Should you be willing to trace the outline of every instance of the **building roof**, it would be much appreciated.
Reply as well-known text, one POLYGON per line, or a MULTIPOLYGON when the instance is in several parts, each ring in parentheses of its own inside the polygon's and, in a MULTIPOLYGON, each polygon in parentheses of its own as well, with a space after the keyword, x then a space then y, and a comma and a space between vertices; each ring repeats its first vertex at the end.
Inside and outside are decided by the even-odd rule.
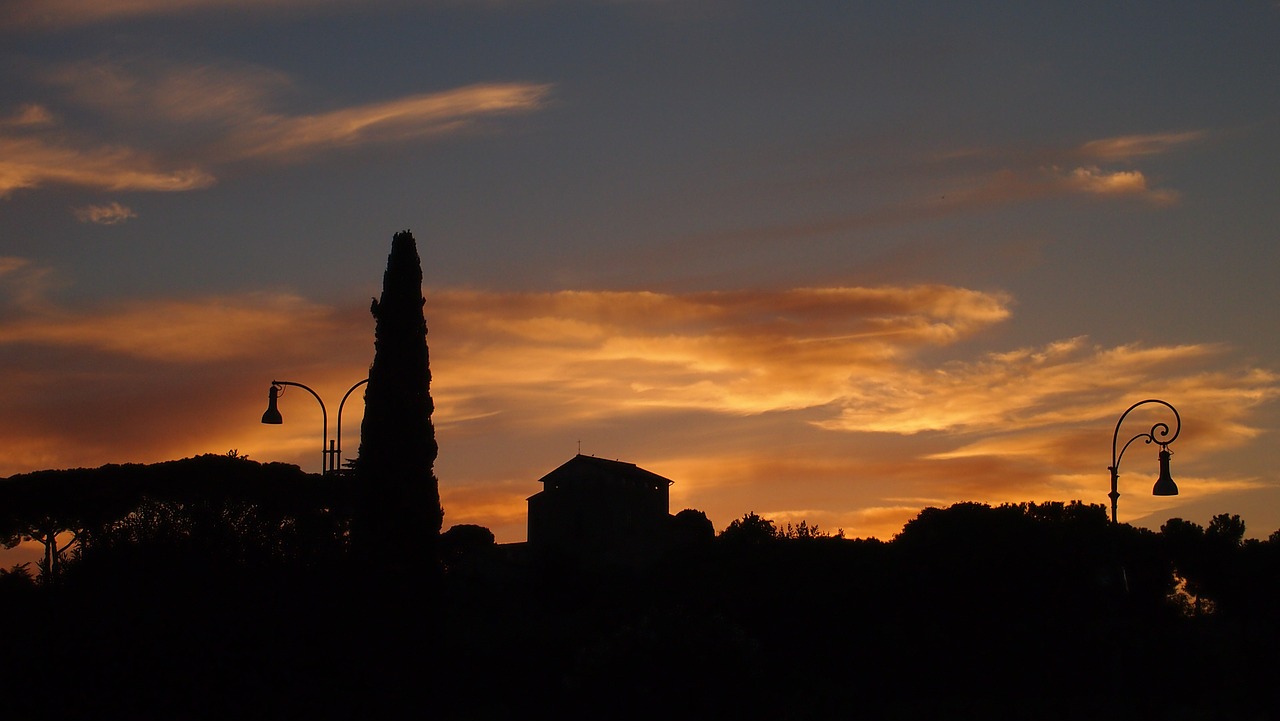
POLYGON ((673 484, 671 480, 641 468, 632 463, 610 460, 579 454, 539 479, 545 488, 560 487, 629 486, 664 487, 673 484))

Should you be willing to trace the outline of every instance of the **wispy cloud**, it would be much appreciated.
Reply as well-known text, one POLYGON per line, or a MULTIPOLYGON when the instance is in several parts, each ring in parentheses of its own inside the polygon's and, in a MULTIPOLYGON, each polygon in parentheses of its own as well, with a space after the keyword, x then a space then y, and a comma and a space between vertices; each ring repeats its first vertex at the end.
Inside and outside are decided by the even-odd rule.
POLYGON ((509 83, 474 85, 442 92, 416 95, 385 102, 363 105, 315 115, 297 116, 263 115, 228 137, 224 144, 238 157, 296 157, 324 149, 383 142, 399 141, 457 131, 484 117, 535 110, 543 106, 551 87, 545 84, 509 83))
POLYGON ((1175 150, 1179 147, 1205 138, 1207 133, 1198 130, 1194 131, 1173 132, 1119 136, 1088 141, 1078 147, 1078 152, 1081 156, 1100 162, 1110 162, 1134 159, 1140 157, 1164 154, 1175 150))
POLYGON ((1033 168, 1005 168, 986 175, 977 175, 952 184, 939 198, 928 201, 922 208, 933 216, 1031 201, 1077 196, 1095 197, 1101 199, 1131 199, 1158 205, 1167 205, 1176 202, 1181 196, 1174 190, 1153 187, 1144 173, 1138 170, 1108 170, 1095 165, 1069 167, 1046 165, 1033 168))
POLYGON ((23 104, 16 112, 9 116, 0 118, 0 128, 25 128, 45 126, 53 124, 55 120, 54 116, 46 107, 33 103, 23 104))
POLYGON ((36 312, 48 302, 47 297, 58 285, 51 268, 34 263, 30 259, 13 256, 0 256, 0 310, 4 313, 3 317, 14 319, 36 312))
MULTIPOLYGON (((1131 167, 1131 161, 1174 151, 1209 135, 1204 130, 1102 138, 1071 146, 1025 148, 1013 146, 963 148, 930 155, 913 162, 905 160, 885 175, 893 176, 903 187, 895 191, 891 182, 879 190, 890 198, 886 203, 852 213, 805 218, 796 222, 719 230, 680 240, 684 244, 714 244, 792 240, 828 236, 882 227, 904 225, 981 212, 1012 205, 1071 198, 1084 198, 1099 201, 1127 201, 1167 207, 1182 198, 1177 190, 1159 187, 1144 171, 1131 167), (1113 163, 1124 163, 1124 168, 1107 167, 1113 163)), ((806 184, 849 183, 843 173, 806 184)))
POLYGON ((227 361, 293 342, 298 343, 327 326, 327 310, 291 295, 253 294, 245 296, 126 303, 81 314, 52 310, 22 318, 0 321, 0 347, 19 345, 52 346, 158 362, 203 363, 227 361))
POLYGON ((21 258, 0 258, 0 298, 7 299, 0 317, 0 348, 30 347, 67 349, 79 354, 125 357, 149 362, 202 364, 228 361, 260 353, 265 346, 278 353, 290 349, 310 348, 316 333, 333 328, 332 311, 293 294, 260 292, 241 295, 122 302, 97 306, 90 310, 68 308, 57 303, 50 295, 58 287, 51 270, 21 258))
POLYGON ((153 57, 142 56, 129 58, 102 57, 60 64, 37 74, 40 79, 60 92, 62 101, 91 111, 106 119, 125 125, 138 123, 140 118, 161 124, 189 129, 212 128, 226 132, 236 125, 254 121, 270 112, 272 105, 283 102, 294 89, 290 78, 280 71, 245 63, 177 63, 153 57))
POLYGON ((937 154, 933 158, 934 163, 951 165, 992 164, 1002 167, 1039 167, 1047 165, 1066 165, 1082 163, 1121 162, 1175 152, 1183 147, 1208 138, 1210 132, 1197 129, 1104 137, 1071 144, 1047 144, 1031 146, 1016 144, 959 148, 937 154))
POLYGON ((550 94, 551 85, 532 83, 488 83, 418 94, 311 114, 290 113, 279 108, 296 103, 300 92, 285 74, 258 66, 242 64, 174 64, 139 60, 123 63, 100 60, 67 64, 45 74, 48 82, 66 92, 68 100, 123 123, 141 117, 159 121, 169 129, 206 140, 206 162, 240 160, 252 157, 286 157, 298 159, 326 149, 405 140, 459 130, 482 118, 541 109, 550 94))
POLYGON ((739 414, 824 405, 839 398, 852 375, 893 365, 916 349, 949 345, 1008 317, 1008 297, 939 285, 897 288, 831 288, 676 295, 641 292, 567 292, 543 294, 490 294, 460 291, 435 294, 429 299, 443 321, 434 332, 465 335, 455 339, 470 361, 450 386, 461 396, 479 401, 503 385, 518 394, 543 393, 548 384, 574 388, 574 409, 560 408, 573 417, 600 409, 693 408, 739 414))
MULTIPOLYGON (((52 184, 77 186, 108 190, 168 192, 205 188, 213 184, 214 177, 191 160, 165 160, 154 153, 111 140, 95 138, 93 133, 80 132, 66 126, 61 118, 44 103, 26 103, 0 121, 0 199, 9 197, 15 190, 36 188, 52 184)), ((118 103, 127 96, 115 84, 90 80, 83 82, 84 87, 91 88, 118 103)), ((85 71, 101 74, 107 66, 85 65, 85 71)), ((140 113, 135 117, 148 117, 147 113, 140 113)))
POLYGON ((137 217, 137 213, 130 208, 114 201, 103 205, 92 205, 80 207, 73 209, 74 214, 80 222, 104 225, 116 225, 137 217))
POLYGON ((1176 191, 1154 188, 1150 180, 1142 171, 1130 168, 1114 169, 1104 167, 1100 164, 1125 163, 1146 157, 1167 154, 1208 136, 1204 130, 1109 137, 1087 141, 1075 147, 1065 149, 1052 147, 1028 149, 996 148, 952 155, 953 159, 965 162, 997 162, 1001 167, 991 180, 972 191, 956 190, 948 195, 956 202, 973 201, 992 204, 1055 196, 1080 194, 1116 198, 1127 197, 1159 204, 1168 204, 1179 199, 1176 191))
POLYGON ((94 147, 77 147, 57 141, 51 142, 41 138, 29 138, 0 135, 0 198, 8 197, 15 190, 41 187, 50 184, 74 185, 113 191, 183 191, 204 188, 213 184, 214 176, 197 167, 167 167, 150 154, 132 148, 101 145, 94 147))
MULTIPOLYGON (((1218 358, 1225 350, 1213 345, 1096 347, 1081 337, 1041 347, 989 354, 977 360, 952 362, 940 367, 904 369, 887 377, 871 378, 852 384, 839 419, 821 425, 833 430, 915 433, 926 431, 973 431, 1006 428, 1030 428, 1095 418, 1113 410, 1115 397, 1133 388, 1151 387, 1151 378, 1168 377, 1159 384, 1170 390, 1176 377, 1218 358)), ((1200 382, 1210 389, 1226 383, 1242 383, 1257 400, 1265 400, 1278 378, 1261 371, 1234 378, 1204 376, 1198 369, 1188 387, 1200 382)))
POLYGON ((535 111, 546 105, 552 86, 538 83, 490 83, 417 94, 317 113, 292 113, 279 109, 298 93, 287 76, 265 68, 235 64, 178 65, 140 60, 123 63, 101 59, 63 65, 44 73, 44 80, 61 95, 58 101, 97 115, 96 121, 79 128, 66 127, 46 104, 28 103, 0 122, 0 199, 17 190, 60 184, 114 191, 186 191, 210 187, 215 181, 215 168, 231 163, 262 159, 299 162, 328 150, 434 137, 471 128, 484 119, 535 111))

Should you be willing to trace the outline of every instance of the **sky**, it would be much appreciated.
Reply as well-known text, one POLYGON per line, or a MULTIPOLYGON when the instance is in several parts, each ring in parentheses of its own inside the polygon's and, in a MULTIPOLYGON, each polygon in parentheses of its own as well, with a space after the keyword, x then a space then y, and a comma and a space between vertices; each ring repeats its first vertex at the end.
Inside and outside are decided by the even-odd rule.
MULTIPOLYGON (((411 229, 422 254, 444 526, 470 522, 491 528, 500 542, 524 541, 527 503, 542 476, 579 453, 632 462, 672 480, 672 512, 695 507, 720 529, 747 513, 887 541, 923 508, 960 502, 1107 501, 1112 446, 1165 422, 1179 432, 1170 450, 1179 497, 1151 497, 1159 447, 1136 441, 1121 458, 1119 520, 1154 529, 1173 516, 1205 524, 1215 513, 1241 514, 1251 538, 1280 530, 1280 479, 1275 471, 1280 389, 1280 237, 1280 3, 1269 1, 1152 3, 641 0, 7 0, 0 10, 0 475, 231 452, 321 470, 322 410, 304 390, 289 387, 279 401, 284 425, 259 424, 272 379, 305 383, 322 397, 332 438, 343 394, 366 375, 373 351, 370 298, 378 295, 393 233, 411 229)), ((363 396, 357 389, 342 408, 342 455, 356 455, 363 396)))

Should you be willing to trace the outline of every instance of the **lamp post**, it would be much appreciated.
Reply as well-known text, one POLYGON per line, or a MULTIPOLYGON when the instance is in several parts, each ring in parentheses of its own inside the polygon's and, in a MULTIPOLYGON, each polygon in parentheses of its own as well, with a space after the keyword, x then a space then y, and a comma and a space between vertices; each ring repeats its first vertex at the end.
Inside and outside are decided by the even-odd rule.
POLYGON ((269 404, 261 419, 261 423, 276 425, 284 423, 278 407, 278 398, 283 392, 285 386, 299 387, 310 393, 319 403, 322 414, 322 473, 326 474, 338 472, 338 462, 341 455, 341 433, 342 411, 348 398, 355 389, 369 382, 367 378, 356 383, 347 390, 340 403, 337 416, 336 441, 329 441, 327 422, 328 424, 327 410, 321 397, 312 389, 304 384, 288 381, 273 380, 269 390, 269 404))
POLYGON ((1111 520, 1113 524, 1117 523, 1117 502, 1120 494, 1117 489, 1120 459, 1131 443, 1142 438, 1146 444, 1157 443, 1161 449, 1159 453, 1160 473, 1152 491, 1153 496, 1178 496, 1178 488, 1171 477, 1169 467, 1170 454, 1168 447, 1180 434, 1180 416, 1175 408, 1167 402, 1159 399, 1147 399, 1130 406, 1119 418, 1113 436, 1112 464, 1109 469, 1111 488, 1109 495, 1111 502, 1111 520), (1154 423, 1149 432, 1137 434, 1127 441, 1117 455, 1118 436, 1121 425, 1129 413, 1140 406, 1152 403, 1163 405, 1173 412, 1175 425, 1171 432, 1169 425, 1162 422, 1154 423))

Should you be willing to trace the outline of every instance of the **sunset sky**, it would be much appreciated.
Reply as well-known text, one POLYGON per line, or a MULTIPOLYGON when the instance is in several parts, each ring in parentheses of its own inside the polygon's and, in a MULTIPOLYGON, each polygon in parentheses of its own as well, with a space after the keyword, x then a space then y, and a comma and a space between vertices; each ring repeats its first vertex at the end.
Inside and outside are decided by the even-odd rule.
MULTIPOLYGON (((293 387, 280 398, 284 426, 259 424, 272 378, 308 384, 325 399, 332 436, 339 400, 373 360, 371 297, 378 295, 393 233, 412 229, 423 259, 444 524, 481 523, 503 541, 524 541, 526 504, 539 478, 579 452, 636 463, 673 480, 671 509, 700 508, 720 530, 746 512, 886 541, 925 506, 1076 499, 1107 504, 1113 430, 1126 407, 1149 397, 1172 402, 1183 418, 1171 465, 1181 496, 1152 498, 1157 447, 1135 443, 1121 461, 1120 520, 1156 529, 1174 515, 1205 524, 1214 513, 1240 513, 1252 538, 1280 529, 1280 406, 1280 3, 1000 3, 702 0, 7 0, 0 12, 0 477, 38 469, 166 460, 228 450, 320 471, 321 413, 313 398, 293 387)), ((359 390, 343 411, 343 455, 356 455, 362 406, 359 390)), ((1173 417, 1149 404, 1127 418, 1119 442, 1173 417)))

